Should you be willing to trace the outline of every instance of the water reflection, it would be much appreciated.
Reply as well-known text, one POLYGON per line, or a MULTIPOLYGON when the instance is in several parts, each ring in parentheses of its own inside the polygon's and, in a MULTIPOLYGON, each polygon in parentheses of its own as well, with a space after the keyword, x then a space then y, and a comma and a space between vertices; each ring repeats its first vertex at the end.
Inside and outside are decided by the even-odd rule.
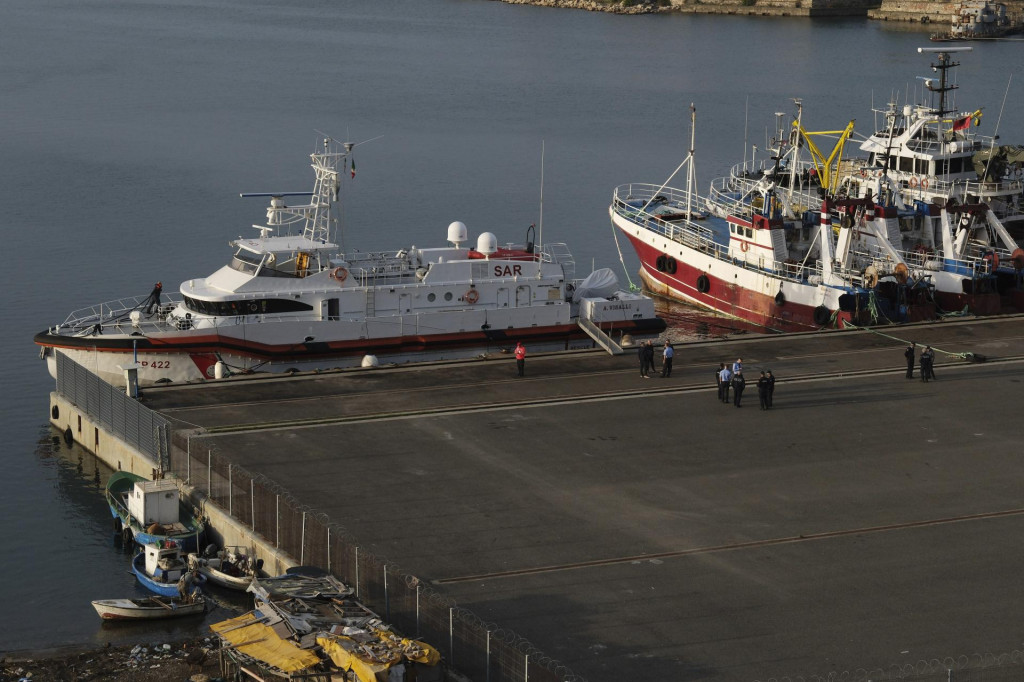
POLYGON ((654 298, 656 314, 669 325, 663 337, 674 342, 698 341, 723 338, 751 333, 762 334, 771 332, 766 328, 712 311, 704 308, 644 292, 654 298))
POLYGON ((32 514, 24 514, 19 553, 30 557, 31 575, 13 578, 14 582, 24 582, 32 608, 20 609, 17 630, 4 637, 5 649, 13 651, 55 647, 89 640, 98 645, 118 645, 147 641, 159 643, 203 635, 209 623, 217 622, 253 608, 251 595, 212 588, 204 590, 211 608, 201 617, 138 623, 113 623, 101 621, 90 604, 95 599, 132 598, 150 596, 129 570, 134 547, 124 545, 114 529, 113 520, 104 496, 105 484, 114 471, 96 457, 76 444, 66 445, 59 430, 44 426, 36 439, 35 458, 51 484, 55 495, 32 514), (45 641, 39 641, 39 632, 47 632, 45 641))

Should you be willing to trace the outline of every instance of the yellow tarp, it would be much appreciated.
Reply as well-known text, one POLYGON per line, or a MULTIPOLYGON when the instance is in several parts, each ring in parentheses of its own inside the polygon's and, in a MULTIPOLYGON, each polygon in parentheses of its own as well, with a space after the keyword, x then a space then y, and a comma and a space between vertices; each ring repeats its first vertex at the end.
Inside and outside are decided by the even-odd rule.
POLYGON ((330 657, 335 666, 344 671, 353 671, 361 682, 378 682, 377 673, 385 671, 396 661, 378 662, 373 662, 365 660, 358 651, 358 644, 351 638, 339 635, 325 635, 317 637, 317 642, 330 657))
POLYGON ((320 659, 310 651, 301 649, 293 643, 278 636, 273 629, 257 621, 256 616, 250 612, 241 616, 211 625, 211 630, 220 636, 239 652, 273 667, 288 673, 304 670, 318 663, 320 659))

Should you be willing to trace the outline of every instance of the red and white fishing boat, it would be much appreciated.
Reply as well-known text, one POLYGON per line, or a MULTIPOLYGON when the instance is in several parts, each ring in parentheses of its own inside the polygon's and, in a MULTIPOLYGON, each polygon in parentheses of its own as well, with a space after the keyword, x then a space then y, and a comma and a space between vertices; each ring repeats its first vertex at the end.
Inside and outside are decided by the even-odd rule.
POLYGON ((641 261, 640 275, 648 291, 692 302, 776 331, 810 330, 850 322, 862 324, 924 320, 935 316, 930 287, 911 279, 907 265, 886 240, 884 221, 876 219, 874 203, 867 199, 821 199, 817 206, 802 206, 798 212, 780 198, 780 168, 766 174, 741 193, 720 191, 705 199, 694 193, 693 134, 690 153, 672 176, 688 165, 688 190, 671 189, 666 184, 631 184, 617 187, 609 210, 613 226, 630 240, 641 261), (711 215, 696 221, 698 207, 711 209, 711 215))
POLYGON ((533 351, 591 347, 630 335, 635 338, 658 335, 665 327, 648 297, 620 290, 611 270, 599 270, 583 280, 574 279, 574 260, 564 243, 535 243, 532 225, 525 243, 500 245, 494 235, 484 231, 470 247, 466 225, 457 221, 448 226, 447 244, 434 248, 412 248, 383 252, 342 252, 330 235, 340 187, 354 145, 325 139, 322 148, 310 155, 316 180, 312 193, 274 193, 242 195, 270 198, 266 225, 254 225, 260 235, 235 240, 232 261, 211 275, 182 282, 176 295, 122 299, 79 310, 34 338, 55 374, 55 352, 63 353, 110 382, 122 384, 126 365, 137 368, 139 384, 204 380, 232 373, 318 369, 358 365, 366 358, 395 362, 466 357, 509 349, 521 340, 533 351), (302 195, 301 206, 285 203, 302 195))

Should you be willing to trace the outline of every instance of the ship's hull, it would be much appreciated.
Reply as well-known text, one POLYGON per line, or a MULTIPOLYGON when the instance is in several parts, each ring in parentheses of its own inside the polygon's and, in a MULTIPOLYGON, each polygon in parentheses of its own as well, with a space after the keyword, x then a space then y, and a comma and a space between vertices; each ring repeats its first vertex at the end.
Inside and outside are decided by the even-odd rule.
MULTIPOLYGON (((47 349, 48 368, 54 377, 56 370, 54 351, 59 351, 110 383, 120 385, 124 383, 124 365, 137 362, 140 385, 197 381, 215 378, 215 364, 220 361, 230 373, 303 371, 359 366, 367 355, 374 355, 380 363, 395 363, 475 357, 481 354, 508 351, 520 340, 533 352, 593 348, 595 343, 575 322, 515 328, 489 328, 485 314, 477 319, 466 319, 451 333, 415 333, 373 338, 351 338, 343 340, 319 340, 332 330, 331 323, 257 323, 216 330, 197 329, 146 337, 105 334, 93 336, 64 336, 46 331, 36 335, 35 342, 47 349), (312 337, 307 341, 280 343, 284 337, 297 338, 312 337), (284 327, 298 325, 290 332, 284 327)), ((648 317, 600 322, 599 327, 613 338, 656 336, 664 330, 666 323, 652 315, 648 317)), ((391 323, 397 332, 402 326, 401 320, 391 323)))
POLYGON ((718 258, 714 254, 673 241, 632 222, 612 211, 613 222, 629 239, 641 262, 640 276, 648 290, 655 294, 697 304, 774 331, 786 332, 815 330, 825 327, 841 327, 846 323, 865 324, 916 321, 934 318, 934 305, 920 304, 899 306, 883 319, 872 318, 869 308, 870 296, 867 292, 851 293, 845 288, 780 276, 760 269, 718 258), (671 257, 675 262, 674 274, 658 267, 659 260, 671 257))

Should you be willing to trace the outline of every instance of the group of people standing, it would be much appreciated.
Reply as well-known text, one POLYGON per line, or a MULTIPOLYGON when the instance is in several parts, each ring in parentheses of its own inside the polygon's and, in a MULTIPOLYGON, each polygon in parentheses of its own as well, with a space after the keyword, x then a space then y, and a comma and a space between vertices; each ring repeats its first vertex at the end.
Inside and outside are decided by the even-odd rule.
MULTIPOLYGON (((930 346, 926 346, 920 357, 920 371, 921 381, 925 382, 936 379, 933 368, 934 362, 934 352, 930 346)), ((912 380, 915 361, 916 342, 912 342, 906 348, 904 353, 907 364, 906 378, 912 380)))
MULTIPOLYGON (((746 382, 743 372, 742 358, 738 358, 730 367, 721 362, 716 374, 719 400, 725 404, 730 402, 729 394, 731 387, 733 394, 732 403, 737 407, 741 407, 742 395, 745 389, 746 382)), ((772 407, 775 378, 770 370, 762 370, 757 381, 758 396, 761 410, 768 410, 772 407)))
MULTIPOLYGON (((655 364, 655 349, 651 340, 642 341, 638 349, 638 354, 640 366, 640 376, 643 378, 649 378, 651 374, 657 371, 655 364)), ((664 378, 671 377, 672 367, 674 355, 674 349, 671 342, 666 341, 662 353, 662 368, 660 376, 664 378)))

